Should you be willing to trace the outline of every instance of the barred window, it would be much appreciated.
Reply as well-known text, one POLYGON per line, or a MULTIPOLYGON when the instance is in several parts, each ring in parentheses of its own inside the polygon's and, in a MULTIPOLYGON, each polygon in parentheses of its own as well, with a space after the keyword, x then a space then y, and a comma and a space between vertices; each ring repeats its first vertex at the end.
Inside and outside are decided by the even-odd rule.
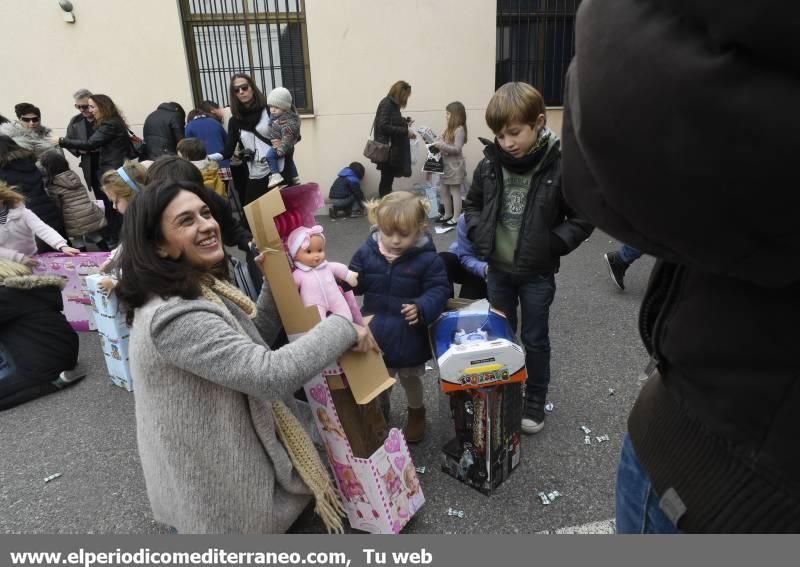
POLYGON ((195 105, 204 100, 213 100, 224 106, 229 104, 229 82, 231 75, 240 72, 250 74, 264 94, 281 85, 289 90, 300 113, 313 113, 304 0, 180 0, 180 5, 195 105))
POLYGON ((510 81, 522 81, 530 83, 541 92, 548 106, 559 106, 563 104, 563 96, 565 75, 575 49, 574 45, 575 15, 581 0, 497 0, 496 88, 510 81))

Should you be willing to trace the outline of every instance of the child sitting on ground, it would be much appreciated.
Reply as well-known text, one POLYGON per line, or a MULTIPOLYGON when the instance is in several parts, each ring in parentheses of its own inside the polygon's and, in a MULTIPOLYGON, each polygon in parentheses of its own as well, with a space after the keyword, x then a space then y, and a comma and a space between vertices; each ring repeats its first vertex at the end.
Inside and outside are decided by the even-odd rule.
POLYGON ((178 156, 189 161, 199 169, 202 175, 204 185, 222 197, 227 198, 226 186, 220 175, 220 168, 216 162, 208 159, 205 143, 198 138, 183 138, 177 145, 177 150, 178 156))
POLYGON ((102 250, 108 248, 99 232, 107 223, 104 212, 89 195, 88 191, 77 174, 71 170, 67 161, 63 154, 57 150, 48 150, 40 156, 40 164, 45 173, 45 180, 47 191, 58 203, 62 212, 66 235, 74 246, 82 251, 86 251, 86 245, 87 241, 95 242, 102 250))
POLYGON ((278 161, 291 151, 296 143, 300 141, 300 120, 292 101, 291 93, 285 88, 279 87, 272 90, 267 97, 267 101, 272 121, 270 127, 270 140, 280 140, 278 147, 270 147, 266 156, 271 172, 268 188, 273 188, 284 183, 282 164, 278 161))
POLYGON ((402 190, 387 195, 380 200, 367 203, 368 217, 374 226, 365 244, 354 254, 349 268, 358 274, 358 283, 354 290, 357 295, 364 295, 362 313, 375 315, 369 326, 384 354, 385 362, 390 374, 397 376, 406 394, 408 405, 408 421, 403 433, 409 443, 422 440, 425 430, 425 411, 421 378, 425 373, 425 364, 431 357, 427 326, 439 317, 445 308, 449 293, 449 287, 445 265, 436 252, 432 237, 426 230, 427 211, 421 200, 414 194, 402 190))
POLYGON ((32 267, 36 266, 40 263, 33 257, 37 252, 35 237, 38 237, 54 249, 69 255, 78 255, 80 251, 67 245, 67 240, 46 224, 32 211, 24 206, 25 198, 4 182, 0 181, 0 257, 32 267))
POLYGON ((339 213, 352 217, 359 217, 363 215, 363 208, 364 196, 360 184, 365 174, 365 168, 360 162, 352 162, 350 165, 342 169, 330 189, 329 196, 332 206, 329 210, 329 214, 331 218, 336 218, 339 213))

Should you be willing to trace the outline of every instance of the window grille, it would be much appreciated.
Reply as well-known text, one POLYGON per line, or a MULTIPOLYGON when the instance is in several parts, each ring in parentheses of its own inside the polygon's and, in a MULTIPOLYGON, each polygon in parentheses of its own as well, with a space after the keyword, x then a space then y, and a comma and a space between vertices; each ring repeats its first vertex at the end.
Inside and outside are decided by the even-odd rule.
POLYGON ((229 104, 229 80, 237 71, 249 74, 265 94, 277 86, 286 87, 292 94, 295 105, 300 113, 313 113, 304 0, 179 0, 195 104, 199 104, 202 100, 212 100, 224 106, 229 104))
POLYGON ((569 64, 574 54, 575 15, 581 0, 497 0, 496 88, 510 81, 522 81, 530 83, 541 92, 548 106, 561 106, 563 102, 564 79, 569 64))

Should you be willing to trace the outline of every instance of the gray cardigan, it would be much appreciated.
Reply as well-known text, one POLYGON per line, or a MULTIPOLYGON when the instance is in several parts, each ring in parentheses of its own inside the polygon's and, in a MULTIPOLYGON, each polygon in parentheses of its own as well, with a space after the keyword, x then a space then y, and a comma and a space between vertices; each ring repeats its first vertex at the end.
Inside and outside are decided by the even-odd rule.
POLYGON ((297 408, 291 394, 354 344, 357 335, 349 321, 336 315, 328 318, 298 340, 273 352, 267 346, 277 335, 281 325, 272 295, 265 283, 258 301, 258 315, 251 321, 237 306, 223 299, 230 312, 202 298, 194 300, 154 298, 136 311, 130 337, 130 364, 134 381, 138 446, 154 519, 176 528, 181 533, 284 533, 310 501, 310 492, 294 470, 274 428, 270 400, 281 397, 293 411, 297 408), (238 331, 237 322, 248 336, 238 331))

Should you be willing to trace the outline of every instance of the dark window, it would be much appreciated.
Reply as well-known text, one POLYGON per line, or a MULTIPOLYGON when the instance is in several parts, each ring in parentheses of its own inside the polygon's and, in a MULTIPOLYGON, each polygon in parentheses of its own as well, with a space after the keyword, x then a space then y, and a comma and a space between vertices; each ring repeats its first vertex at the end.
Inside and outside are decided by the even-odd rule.
POLYGON ((304 0, 180 0, 180 4, 195 104, 207 99, 213 100, 224 106, 230 103, 228 87, 231 75, 238 72, 249 73, 265 94, 277 86, 287 87, 292 94, 295 105, 301 113, 313 113, 304 4, 304 0))
POLYGON ((563 104, 564 79, 569 64, 574 54, 574 40, 575 14, 581 0, 497 0, 496 88, 510 81, 522 81, 530 83, 541 92, 547 105, 558 106, 563 104))

